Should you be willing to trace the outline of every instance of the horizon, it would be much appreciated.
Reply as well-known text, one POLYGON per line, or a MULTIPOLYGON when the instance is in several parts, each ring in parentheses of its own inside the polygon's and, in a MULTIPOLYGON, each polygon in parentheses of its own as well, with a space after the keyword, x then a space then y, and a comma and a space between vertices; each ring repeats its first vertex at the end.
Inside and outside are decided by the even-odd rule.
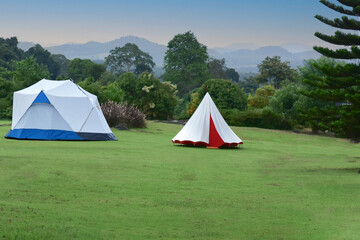
POLYGON ((37 43, 45 47, 56 46, 66 44, 83 44, 89 42, 109 42, 122 37, 133 36, 146 39, 152 42, 165 45, 177 34, 192 31, 200 42, 210 48, 226 47, 237 44, 253 44, 259 47, 266 46, 279 46, 290 43, 297 43, 311 47, 315 45, 327 45, 313 35, 317 31, 330 34, 335 30, 314 18, 314 15, 319 14, 331 18, 338 17, 334 12, 315 0, 304 0, 300 2, 296 0, 279 0, 270 2, 266 0, 260 0, 255 2, 248 0, 240 2, 233 0, 225 0, 221 2, 214 0, 207 1, 203 0, 187 1, 174 0, 170 2, 165 0, 156 0, 152 1, 142 0, 133 1, 123 0, 119 1, 113 0, 98 1, 94 0, 84 1, 56 0, 52 1, 36 0, 30 3, 24 0, 13 1, 9 0, 4 0, 0 14, 0 27, 4 38, 16 36, 19 42, 28 42, 37 43), (15 19, 13 12, 18 13, 15 19))
MULTIPOLYGON (((99 43, 103 44, 118 40, 122 38, 129 38, 127 37, 133 38, 137 38, 157 44, 164 46, 167 46, 167 44, 163 44, 155 42, 152 41, 143 37, 136 36, 132 35, 126 35, 128 36, 123 36, 113 39, 109 41, 102 41, 104 42, 91 40, 84 42, 70 42, 58 44, 43 45, 39 43, 35 42, 27 41, 22 41, 18 39, 19 44, 20 43, 39 44, 43 47, 48 48, 60 46, 65 45, 82 45, 90 43, 99 43)), ((263 46, 256 45, 252 43, 246 42, 242 42, 244 43, 234 43, 229 45, 223 46, 213 47, 209 47, 207 46, 208 49, 215 49, 220 48, 218 49, 225 48, 229 48, 229 50, 232 46, 234 49, 242 49, 238 47, 235 45, 249 45, 249 47, 244 47, 243 49, 251 49, 252 46, 255 49, 266 47, 282 47, 286 45, 296 44, 297 45, 303 45, 301 46, 312 48, 312 46, 304 44, 297 42, 289 42, 278 45, 261 45, 263 46)), ((17 36, 12 36, 15 37, 17 36)))

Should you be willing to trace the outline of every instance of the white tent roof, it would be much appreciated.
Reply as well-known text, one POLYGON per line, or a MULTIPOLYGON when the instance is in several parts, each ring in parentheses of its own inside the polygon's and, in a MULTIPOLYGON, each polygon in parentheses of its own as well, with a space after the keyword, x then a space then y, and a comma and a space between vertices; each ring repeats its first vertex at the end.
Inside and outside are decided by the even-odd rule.
POLYGON ((198 145, 196 144, 211 146, 218 145, 214 147, 219 147, 222 146, 218 143, 213 143, 214 137, 219 135, 224 145, 228 146, 232 146, 242 144, 242 140, 234 133, 223 118, 209 94, 210 93, 206 93, 206 94, 198 107, 192 116, 178 134, 172 139, 173 143, 180 143, 198 145), (216 132, 213 130, 216 129, 216 132))
POLYGON ((112 133, 102 113, 98 100, 96 96, 86 91, 70 80, 57 81, 42 79, 42 80, 29 87, 14 93, 13 108, 12 129, 20 127, 18 123, 23 127, 25 123, 24 124, 23 116, 28 117, 26 113, 29 108, 42 90, 43 92, 55 109, 65 121, 64 124, 74 132, 81 133, 81 132, 112 133))

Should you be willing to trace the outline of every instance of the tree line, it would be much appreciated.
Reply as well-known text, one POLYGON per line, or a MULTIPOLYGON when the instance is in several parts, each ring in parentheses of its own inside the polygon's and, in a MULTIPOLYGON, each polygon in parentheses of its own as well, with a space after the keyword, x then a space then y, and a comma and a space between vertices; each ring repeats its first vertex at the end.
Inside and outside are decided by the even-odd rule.
MULTIPOLYGON (((149 119, 189 118, 199 104, 207 89, 228 122, 235 125, 287 129, 310 127, 314 132, 329 131, 339 136, 350 138, 355 141, 360 141, 360 97, 359 66, 356 61, 348 61, 360 58, 360 37, 356 34, 337 32, 332 36, 319 33, 314 34, 325 42, 352 47, 336 50, 319 47, 313 48, 325 56, 321 58, 306 60, 303 66, 293 70, 289 62, 283 61, 277 56, 268 56, 258 66, 258 72, 254 74, 240 75, 235 69, 227 67, 224 59, 214 59, 209 57, 206 46, 200 43, 193 32, 189 31, 175 36, 168 43, 163 65, 164 73, 159 79, 153 75, 154 64, 152 57, 134 44, 129 43, 111 50, 106 58, 104 64, 95 63, 88 59, 78 59, 68 60, 64 55, 52 54, 38 44, 26 51, 19 49, 16 37, 6 39, 0 38, 0 118, 11 117, 12 92, 28 86, 43 78, 62 79, 72 79, 85 89, 97 95, 101 104, 108 101, 128 103, 138 107, 149 119)), ((317 15, 316 18, 328 25, 342 29, 359 30, 360 22, 356 19, 345 16, 340 19, 331 20, 317 15)), ((339 1, 344 7, 325 0, 320 0, 324 5, 345 15, 357 16, 360 5, 355 1, 339 1)))

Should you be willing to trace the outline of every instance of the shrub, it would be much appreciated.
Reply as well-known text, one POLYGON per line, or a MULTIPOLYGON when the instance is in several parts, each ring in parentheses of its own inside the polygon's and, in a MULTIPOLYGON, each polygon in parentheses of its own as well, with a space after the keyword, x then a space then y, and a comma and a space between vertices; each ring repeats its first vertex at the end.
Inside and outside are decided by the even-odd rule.
POLYGON ((189 115, 193 114, 199 104, 205 95, 207 91, 207 85, 208 87, 208 91, 217 107, 221 109, 234 109, 245 110, 247 107, 247 96, 241 88, 236 84, 229 80, 217 79, 210 79, 205 82, 198 90, 197 92, 191 94, 191 102, 187 105, 189 115))
POLYGON ((0 108, 0 119, 11 119, 12 117, 12 106, 5 108, 0 108))
POLYGON ((176 95, 177 91, 176 86, 168 82, 162 82, 158 79, 154 77, 151 73, 144 72, 139 77, 133 73, 126 73, 122 74, 119 80, 119 86, 123 93, 123 101, 124 101, 130 104, 133 104, 141 109, 145 113, 148 118, 157 119, 168 119, 173 117, 175 108, 178 102, 176 95))
POLYGON ((270 98, 274 95, 275 91, 276 91, 274 87, 270 85, 268 85, 257 89, 254 95, 249 98, 249 105, 255 108, 263 108, 267 106, 268 106, 270 98))
POLYGON ((275 92, 275 93, 272 97, 269 102, 269 106, 270 106, 272 110, 278 113, 282 113, 288 118, 294 118, 299 114, 295 104, 300 98, 301 96, 300 91, 300 87, 293 83, 290 83, 290 84, 283 87, 275 92))
POLYGON ((240 126, 255 127, 273 129, 277 129, 288 130, 292 129, 292 125, 290 121, 286 119, 280 114, 274 112, 267 108, 263 109, 251 109, 244 111, 240 111, 236 109, 225 109, 219 110, 228 124, 233 125, 240 126))
POLYGON ((146 127, 146 116, 137 108, 133 105, 111 102, 113 101, 108 101, 108 102, 101 104, 101 108, 104 115, 110 127, 117 127, 123 124, 125 124, 129 127, 144 128, 146 127))

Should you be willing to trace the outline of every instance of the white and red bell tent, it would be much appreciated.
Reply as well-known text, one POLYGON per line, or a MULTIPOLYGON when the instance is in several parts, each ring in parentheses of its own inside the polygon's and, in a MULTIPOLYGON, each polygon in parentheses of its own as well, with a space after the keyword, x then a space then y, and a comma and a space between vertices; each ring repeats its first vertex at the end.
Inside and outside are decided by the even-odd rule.
POLYGON ((206 94, 198 107, 186 124, 176 136, 172 140, 173 143, 177 143, 181 144, 197 146, 218 147, 235 147, 243 143, 241 139, 234 133, 223 118, 209 94, 210 93, 206 93, 206 94))

